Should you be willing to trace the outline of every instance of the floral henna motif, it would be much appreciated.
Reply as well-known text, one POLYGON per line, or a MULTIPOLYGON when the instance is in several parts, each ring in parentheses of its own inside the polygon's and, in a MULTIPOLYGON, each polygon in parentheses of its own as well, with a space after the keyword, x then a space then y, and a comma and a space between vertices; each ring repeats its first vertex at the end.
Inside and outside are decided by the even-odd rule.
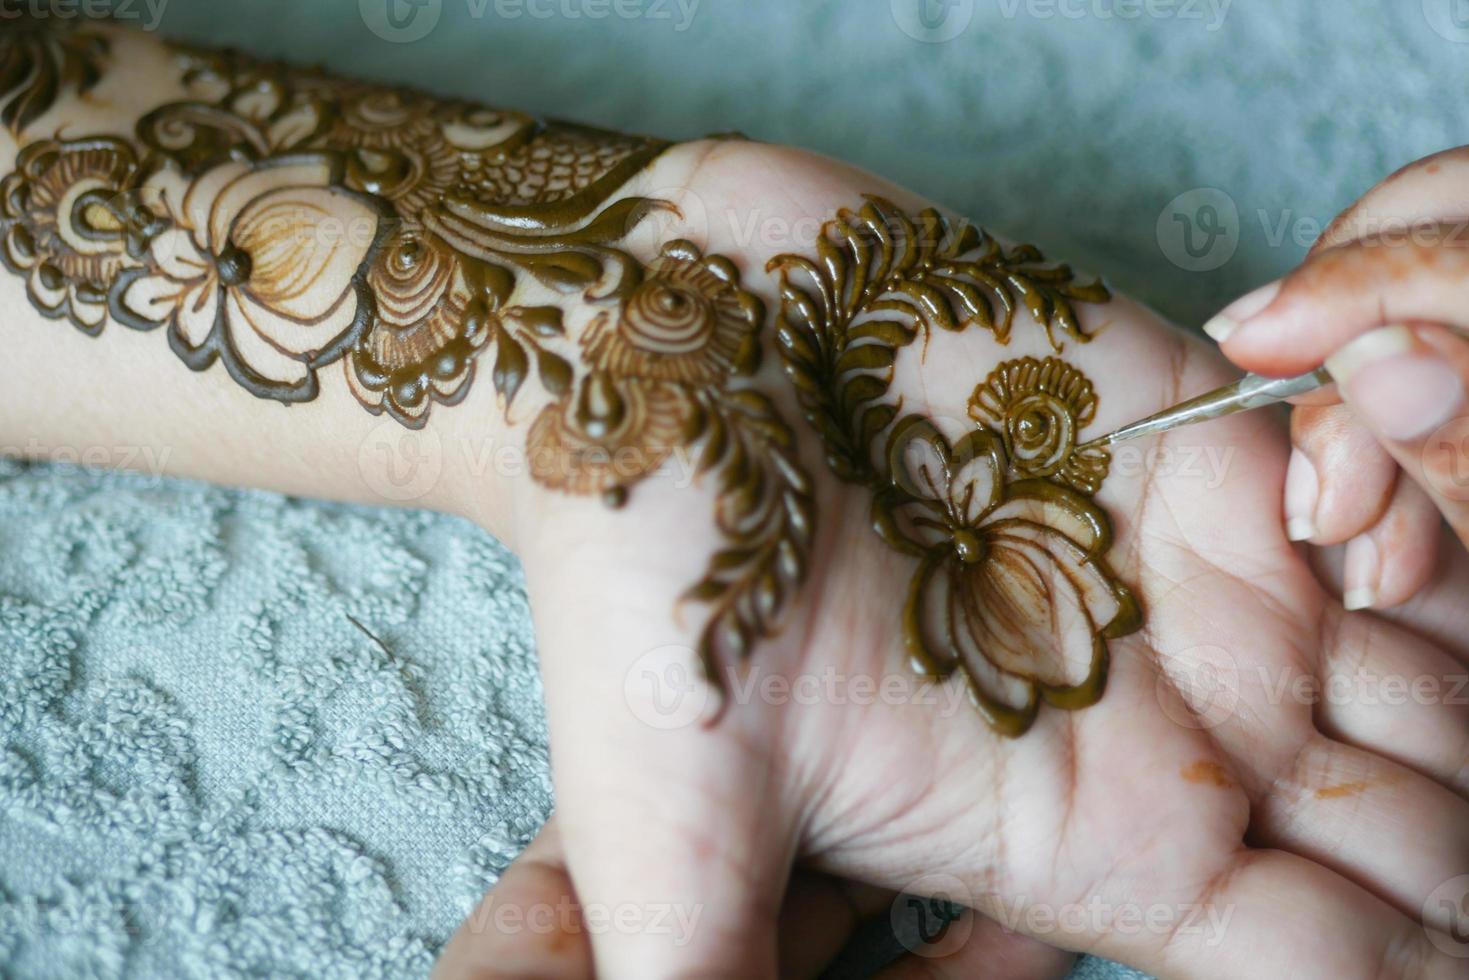
POLYGON ((1106 478, 1111 459, 1104 450, 1078 447, 1077 433, 1095 418, 1097 398, 1090 380, 1058 357, 1016 359, 1002 364, 972 393, 968 413, 975 426, 952 441, 926 416, 905 413, 890 392, 899 353, 935 330, 989 329, 1000 343, 1008 343, 1014 311, 1022 301, 1058 351, 1058 333, 1085 342, 1072 301, 1105 302, 1110 296, 1102 284, 1078 285, 1065 266, 1048 266, 1038 251, 1025 245, 1006 251, 971 226, 954 227, 933 209, 912 218, 888 202, 872 197, 859 212, 843 211, 823 229, 816 260, 785 254, 769 263, 780 274, 782 299, 778 337, 785 370, 837 476, 872 491, 874 528, 889 545, 918 559, 902 616, 905 645, 915 669, 940 680, 961 672, 975 704, 996 732, 1018 737, 1031 727, 1043 702, 1069 711, 1094 704, 1102 695, 1108 666, 1107 641, 1141 628, 1140 606, 1105 561, 1112 539, 1110 519, 1091 499, 1106 478))
MULTIPOLYGON (((453 405, 465 397, 482 356, 506 412, 533 376, 549 398, 528 429, 531 473, 545 487, 623 505, 631 489, 681 452, 717 486, 715 523, 725 542, 687 598, 709 605, 699 651, 712 682, 775 628, 805 574, 813 519, 809 480, 795 459, 792 433, 771 402, 743 385, 758 367, 764 306, 741 285, 734 264, 683 241, 669 242, 648 266, 617 246, 648 214, 669 204, 616 194, 668 147, 664 143, 356 82, 223 53, 180 51, 190 99, 155 108, 137 122, 134 137, 30 141, 0 188, 0 262, 26 280, 32 305, 95 336, 111 321, 140 331, 162 330, 176 354, 195 371, 220 363, 235 382, 258 397, 296 403, 317 397, 322 369, 340 361, 348 389, 367 410, 414 428, 426 425, 433 404, 453 405), (552 296, 540 305, 517 305, 513 294, 527 278, 552 296)), ((0 35, 0 106, 17 136, 53 102, 63 82, 82 90, 99 81, 103 40, 27 22, 0 35)))

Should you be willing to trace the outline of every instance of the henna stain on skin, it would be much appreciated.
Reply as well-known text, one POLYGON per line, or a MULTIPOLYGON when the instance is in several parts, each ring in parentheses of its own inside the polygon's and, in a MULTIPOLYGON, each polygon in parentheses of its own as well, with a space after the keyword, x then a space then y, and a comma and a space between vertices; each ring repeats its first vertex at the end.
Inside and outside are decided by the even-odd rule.
POLYGON ((996 732, 1017 737, 1031 728, 1043 703, 1069 711, 1089 706, 1102 697, 1109 660, 1107 642, 1142 627, 1138 602, 1107 565, 1113 530, 1107 516, 1091 499, 1106 478, 1111 458, 1105 451, 1079 448, 1077 433, 1095 417, 1097 398, 1090 380, 1059 357, 1017 359, 1000 364, 971 395, 968 412, 974 427, 952 438, 926 415, 907 413, 890 392, 899 355, 918 341, 922 352, 934 330, 987 329, 1002 345, 1009 342, 1015 310, 1024 305, 1058 353, 1065 338, 1086 342, 1072 303, 1108 301, 1110 295, 1100 283, 1078 284, 1067 266, 1053 266, 1031 245, 1006 249, 970 224, 956 227, 932 208, 912 217, 885 200, 871 196, 859 211, 844 210, 824 226, 816 258, 782 254, 768 264, 780 277, 779 341, 783 365, 807 420, 821 438, 830 468, 842 479, 869 489, 875 530, 892 548, 917 560, 903 609, 903 642, 916 671, 941 680, 959 672, 978 710, 996 732))
POLYGON ((189 99, 157 107, 139 119, 132 138, 42 139, 25 131, 66 90, 85 92, 104 77, 106 40, 47 19, 6 26, 0 36, 0 117, 24 143, 15 171, 0 183, 0 262, 25 280, 34 309, 97 337, 109 323, 163 334, 176 355, 196 372, 221 364, 233 381, 257 397, 292 404, 318 398, 322 370, 339 364, 347 387, 364 409, 415 429, 426 425, 433 406, 461 403, 485 360, 505 413, 534 378, 547 399, 526 433, 532 477, 550 490, 597 497, 616 508, 674 452, 687 452, 716 489, 714 523, 724 542, 684 599, 709 607, 698 650, 711 683, 723 690, 726 673, 774 633, 805 576, 815 517, 809 478, 797 460, 792 432, 771 401, 748 386, 760 360, 764 305, 743 287, 735 264, 684 241, 667 242, 648 266, 617 245, 655 210, 675 210, 670 203, 616 194, 671 146, 665 141, 534 119, 523 114, 350 80, 225 52, 176 48, 189 99), (534 306, 514 302, 521 283, 534 283, 553 298, 534 306))
POLYGON ((1363 780, 1344 783, 1317 789, 1314 794, 1316 798, 1322 800, 1346 798, 1360 794, 1373 787, 1373 782, 1363 780))
POLYGON ((1211 786, 1224 789, 1233 788, 1236 784, 1225 769, 1217 763, 1206 760, 1199 760, 1182 767, 1180 774, 1183 779, 1191 784, 1211 786))

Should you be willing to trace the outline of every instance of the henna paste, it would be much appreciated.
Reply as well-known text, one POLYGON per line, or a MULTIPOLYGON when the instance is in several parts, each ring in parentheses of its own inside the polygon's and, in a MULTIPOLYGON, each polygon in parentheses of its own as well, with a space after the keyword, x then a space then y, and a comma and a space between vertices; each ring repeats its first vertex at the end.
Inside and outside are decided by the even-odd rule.
POLYGON ((915 670, 941 680, 960 671, 976 706, 996 731, 1016 737, 1031 728, 1042 702, 1064 709, 1085 708, 1101 698, 1108 666, 1107 642, 1141 627, 1139 604, 1105 562, 1113 535, 1107 515, 1091 500, 1106 477, 1111 458, 1104 450, 1078 447, 1077 433, 1095 417, 1097 399, 1090 380, 1058 357, 1003 362, 972 394, 968 413, 975 426, 953 442, 927 416, 903 413, 889 392, 899 354, 935 330, 986 329, 1007 344, 1016 308, 1023 303, 1059 353, 1063 336, 1085 341, 1072 301, 1104 302, 1111 297, 1101 283, 1079 284, 1066 266, 1050 266, 1033 246, 1004 249, 985 233, 968 225, 956 228, 931 208, 912 218, 884 199, 872 198, 858 212, 843 211, 824 227, 816 260, 783 254, 769 264, 781 277, 779 339, 784 368, 836 474, 872 493, 874 527, 888 545, 917 559, 903 610, 904 641, 915 670))
POLYGON ((173 351, 194 371, 218 365, 254 396, 293 404, 318 397, 321 370, 339 363, 348 388, 365 409, 418 429, 434 407, 462 401, 483 358, 506 411, 533 377, 549 398, 527 433, 532 476, 546 488, 600 497, 614 507, 674 452, 688 452, 717 487, 715 523, 725 543, 688 596, 711 607, 699 649, 711 682, 721 686, 724 666, 773 633, 806 571, 813 521, 809 479, 796 460, 791 431, 770 401, 744 385, 758 365, 764 310, 729 261, 675 240, 647 267, 617 245, 650 213, 671 204, 616 194, 669 146, 663 141, 538 120, 518 113, 352 81, 222 52, 179 49, 182 81, 194 97, 155 108, 138 121, 132 138, 40 139, 28 129, 65 88, 83 91, 103 78, 105 41, 84 31, 54 30, 50 21, 7 25, 0 34, 0 115, 23 144, 15 172, 0 182, 0 261, 26 279, 29 299, 41 314, 98 336, 108 323, 165 334, 173 351), (530 280, 555 298, 538 306, 515 303, 516 286, 530 280))

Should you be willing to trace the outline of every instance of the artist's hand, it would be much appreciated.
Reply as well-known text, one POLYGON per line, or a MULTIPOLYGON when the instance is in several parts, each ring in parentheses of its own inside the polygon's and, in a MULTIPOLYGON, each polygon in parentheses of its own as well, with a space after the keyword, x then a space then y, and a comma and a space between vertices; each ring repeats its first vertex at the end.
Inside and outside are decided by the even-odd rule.
MULTIPOLYGON (((1222 351, 1244 369, 1272 375, 1293 374, 1327 364, 1339 383, 1294 410, 1292 454, 1284 505, 1293 538, 1321 545, 1347 544, 1331 573, 1340 577, 1349 608, 1393 609, 1426 588, 1465 590, 1465 580, 1447 581, 1441 550, 1452 549, 1457 561, 1469 539, 1469 303, 1469 147, 1420 160, 1384 181, 1339 217, 1298 270, 1228 306, 1206 329, 1222 342, 1222 351), (1458 538, 1443 532, 1444 518, 1458 538)), ((1468 613, 1445 625, 1461 633, 1469 627, 1468 613)))
MULTIPOLYGON (((1446 881, 1469 871, 1469 772, 1463 765, 1469 710, 1452 686, 1469 659, 1469 630, 1453 626, 1469 562, 1461 549, 1442 557, 1441 584, 1393 622, 1344 609, 1288 539, 1278 505, 1291 447, 1278 418, 1259 412, 1173 433, 1150 445, 1118 447, 1099 501, 1118 526, 1110 561, 1147 609, 1145 629, 1112 642, 1109 688, 1098 705, 1073 713, 1047 708, 1024 738, 997 736, 951 683, 929 690, 908 679, 899 623, 914 560, 894 553, 871 531, 869 494, 818 471, 819 534, 807 589, 780 638, 759 647, 717 726, 701 726, 703 686, 681 687, 665 611, 708 557, 695 514, 707 513, 709 493, 643 483, 615 518, 588 501, 542 498, 522 512, 518 539, 533 600, 551 726, 558 818, 449 944, 441 976, 532 975, 617 977, 814 975, 858 915, 881 911, 893 889, 957 898, 1010 929, 1058 947, 1095 952, 1167 977, 1285 976, 1347 978, 1462 976, 1469 949, 1450 940, 1460 897, 1446 881), (597 924, 584 931, 556 908, 579 901, 597 924)), ((1069 342, 1064 355, 1094 381, 1101 400, 1095 434, 1226 381, 1233 372, 1218 355, 1123 300, 1082 310, 1092 343, 1069 342)), ((710 215, 729 214, 749 228, 774 215, 788 228, 827 218, 873 189, 915 204, 867 175, 779 149, 730 144, 707 156, 691 185, 710 215)), ((1014 342, 1002 348, 980 329, 939 337, 904 389, 906 409, 959 420, 971 390, 1001 359, 1048 350, 1035 323, 1017 321, 1014 342)), ((1040 945, 966 918, 973 934, 934 975, 1035 976, 1065 965, 1040 945)), ((737 262, 748 286, 772 296, 759 270, 790 243, 739 242, 714 221, 688 232, 737 262)), ((773 393, 786 383, 771 370, 761 382, 773 393)))

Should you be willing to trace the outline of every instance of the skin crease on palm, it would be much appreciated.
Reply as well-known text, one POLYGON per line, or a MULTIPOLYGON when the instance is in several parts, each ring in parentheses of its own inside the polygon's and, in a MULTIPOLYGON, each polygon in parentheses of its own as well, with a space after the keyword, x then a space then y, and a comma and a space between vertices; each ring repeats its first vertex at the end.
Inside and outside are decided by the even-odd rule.
MULTIPOLYGON (((1449 955, 1450 909, 1427 900, 1441 884, 1469 872, 1469 708, 1448 698, 1394 700, 1362 694, 1356 676, 1452 679, 1469 663, 1469 618, 1461 601, 1469 569, 1463 546, 1434 523, 1439 556, 1390 613, 1346 612, 1332 584, 1339 562, 1287 539, 1281 504, 1292 440, 1283 414, 1261 411, 1174 433, 1118 455, 1098 500, 1117 525, 1111 564, 1144 604, 1145 629, 1111 643, 1112 667, 1104 699, 1079 713, 1047 709, 1023 739, 998 737, 949 685, 925 696, 861 703, 840 680, 909 678, 898 622, 913 560, 889 551, 870 529, 869 497, 826 471, 776 362, 767 334, 767 363, 755 383, 778 400, 815 480, 820 521, 809 580, 778 637, 759 647, 739 679, 837 677, 836 694, 812 699, 735 694, 718 723, 663 730, 651 724, 655 692, 631 682, 650 651, 693 647, 698 617, 668 612, 716 548, 709 489, 658 476, 638 486, 624 511, 546 492, 511 476, 474 481, 450 465, 429 504, 465 514, 509 542, 525 562, 548 706, 558 809, 553 824, 486 902, 526 906, 573 897, 588 909, 697 913, 692 930, 505 931, 477 912, 445 950, 441 976, 598 975, 613 977, 814 975, 860 913, 885 912, 892 890, 934 891, 968 901, 984 917, 950 959, 908 960, 897 971, 1032 977, 1064 972, 1067 959, 1047 946, 1094 952, 1166 977, 1464 977, 1469 960, 1449 955), (1311 685, 1338 692, 1345 681, 1348 697, 1310 698, 1311 685)), ((171 467, 190 476, 368 501, 356 449, 375 422, 354 411, 339 381, 289 413, 180 367, 165 350, 119 330, 89 339, 31 314, 17 280, 0 282, 8 351, 6 444, 128 441, 172 446, 171 467)), ((818 224, 876 192, 915 212, 922 199, 832 160, 754 143, 704 141, 675 147, 621 192, 674 200, 626 246, 646 261, 661 242, 684 237, 736 263, 746 287, 776 305, 766 262, 777 253, 809 251, 818 224)), ((1078 310, 1092 342, 1067 341, 1064 356, 1094 381, 1101 403, 1090 437, 1238 376, 1220 353, 1122 297, 1078 310)), ((1006 347, 979 330, 941 336, 905 355, 895 388, 908 408, 959 425, 972 387, 1004 359, 1048 353, 1043 330, 1021 313, 1006 347)), ((466 435, 523 440, 525 405, 506 428, 487 384, 433 422, 447 445, 466 435)), ((84 109, 90 125, 120 111, 100 88, 84 109)), ((1422 550, 1422 522, 1406 545, 1422 550)), ((15 147, 0 146, 7 173, 15 147)))

